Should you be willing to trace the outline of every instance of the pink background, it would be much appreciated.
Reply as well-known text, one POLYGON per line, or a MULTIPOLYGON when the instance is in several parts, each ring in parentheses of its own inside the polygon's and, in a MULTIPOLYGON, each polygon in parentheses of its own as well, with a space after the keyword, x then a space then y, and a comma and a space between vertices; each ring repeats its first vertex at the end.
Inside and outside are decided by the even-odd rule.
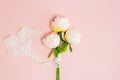
MULTIPOLYGON (((80 31, 81 35, 81 43, 77 45, 74 46, 74 50, 73 53, 69 53, 69 51, 65 54, 62 55, 61 76, 61 80, 120 80, 120 1, 118 0, 0 0, 0 80, 55 80, 55 69, 51 70, 47 69, 40 65, 25 57, 19 58, 13 57, 8 54, 7 51, 4 41, 5 38, 10 34, 14 34, 24 25, 25 25, 38 30, 41 34, 41 37, 45 34, 51 31, 49 26, 51 18, 56 15, 62 15, 68 17, 71 22, 73 27, 78 29, 80 31)), ((35 41, 34 47, 37 52, 38 55, 45 60, 46 58, 47 60, 47 55, 50 51, 39 41, 35 41)))

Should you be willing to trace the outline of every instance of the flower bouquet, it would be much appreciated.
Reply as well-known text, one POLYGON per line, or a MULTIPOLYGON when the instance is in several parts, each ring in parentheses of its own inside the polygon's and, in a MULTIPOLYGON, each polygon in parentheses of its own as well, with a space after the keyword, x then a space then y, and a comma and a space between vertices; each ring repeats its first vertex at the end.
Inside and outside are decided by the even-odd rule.
POLYGON ((49 48, 51 48, 51 52, 49 53, 48 58, 49 58, 53 53, 55 57, 55 61, 57 65, 56 70, 56 80, 60 80, 60 55, 64 53, 64 51, 65 53, 67 49, 69 46, 69 50, 72 52, 73 51, 72 46, 74 44, 76 44, 80 42, 80 33, 75 29, 70 29, 71 25, 67 18, 60 16, 58 16, 52 21, 51 26, 52 32, 44 37, 42 40, 42 41, 45 45, 46 46, 49 48))

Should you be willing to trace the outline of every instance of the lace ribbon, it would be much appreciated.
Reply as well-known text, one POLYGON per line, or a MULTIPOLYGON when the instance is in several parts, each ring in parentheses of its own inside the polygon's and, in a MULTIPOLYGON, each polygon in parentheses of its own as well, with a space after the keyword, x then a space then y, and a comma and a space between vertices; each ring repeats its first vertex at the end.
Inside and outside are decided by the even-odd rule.
POLYGON ((39 38, 40 32, 34 30, 27 27, 22 27, 24 28, 21 28, 17 35, 19 35, 17 37, 13 35, 12 35, 5 39, 5 42, 9 53, 13 56, 26 56, 38 63, 48 68, 53 68, 58 66, 59 62, 59 60, 57 59, 54 61, 43 61, 36 55, 35 54, 32 50, 31 48, 32 38, 35 38, 33 37, 38 38, 39 38))

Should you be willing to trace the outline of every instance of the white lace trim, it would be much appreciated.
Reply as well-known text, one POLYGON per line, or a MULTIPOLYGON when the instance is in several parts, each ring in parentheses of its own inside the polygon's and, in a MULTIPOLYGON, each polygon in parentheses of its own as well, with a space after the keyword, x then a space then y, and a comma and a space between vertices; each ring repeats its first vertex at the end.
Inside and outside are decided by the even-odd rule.
POLYGON ((49 68, 52 68, 57 66, 57 63, 54 61, 49 61, 45 62, 47 61, 43 61, 36 55, 35 55, 31 48, 31 43, 33 38, 39 38, 40 32, 33 30, 27 27, 23 27, 18 33, 17 35, 19 36, 17 37, 13 35, 12 35, 5 39, 5 42, 9 53, 13 56, 27 56, 31 59, 40 64, 49 68))

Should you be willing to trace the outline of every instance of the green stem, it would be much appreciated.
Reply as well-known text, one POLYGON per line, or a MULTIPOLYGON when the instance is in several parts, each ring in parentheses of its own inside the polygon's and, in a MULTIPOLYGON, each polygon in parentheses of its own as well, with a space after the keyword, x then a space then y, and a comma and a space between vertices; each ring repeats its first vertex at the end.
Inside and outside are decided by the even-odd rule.
POLYGON ((56 80, 60 80, 60 53, 59 52, 57 58, 57 62, 56 73, 56 80))
POLYGON ((60 80, 60 67, 57 67, 56 70, 56 80, 60 80))

